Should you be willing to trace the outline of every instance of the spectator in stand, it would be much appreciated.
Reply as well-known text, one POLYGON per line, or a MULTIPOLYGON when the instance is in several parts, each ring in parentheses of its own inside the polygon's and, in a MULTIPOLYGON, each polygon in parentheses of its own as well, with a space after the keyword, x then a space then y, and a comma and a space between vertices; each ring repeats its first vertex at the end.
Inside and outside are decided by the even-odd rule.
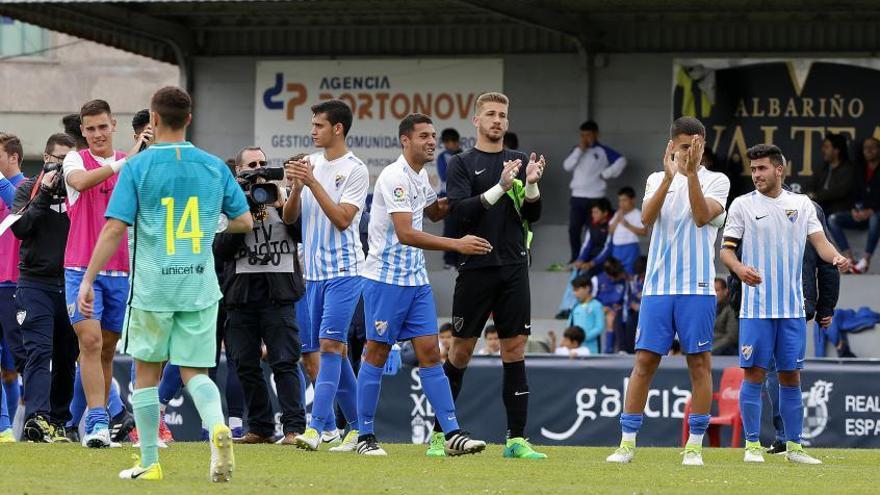
POLYGON ((623 314, 624 320, 624 325, 618 325, 619 332, 615 334, 615 338, 618 348, 618 352, 624 352, 630 354, 635 354, 635 342, 642 297, 642 293, 645 281, 647 264, 647 256, 640 256, 635 263, 634 275, 629 278, 627 282, 627 288, 623 314))
POLYGON ((639 237, 647 235, 647 229, 641 221, 641 212, 635 205, 635 190, 627 185, 618 191, 618 209, 610 222, 609 229, 611 236, 611 242, 607 245, 611 250, 611 256, 621 262, 627 274, 632 275, 634 271, 634 265, 640 254, 639 237))
POLYGON ((871 136, 863 142, 862 149, 864 161, 864 166, 857 175, 856 204, 850 212, 838 212, 830 215, 828 219, 828 227, 836 243, 844 256, 854 260, 854 256, 843 229, 868 230, 867 242, 863 256, 853 267, 852 271, 856 273, 863 273, 868 271, 871 258, 880 238, 880 173, 877 173, 880 162, 880 140, 871 136))
POLYGON ((738 355, 739 321, 730 304, 729 293, 727 281, 723 278, 716 278, 714 282, 716 295, 716 317, 714 327, 713 346, 712 355, 738 355))
POLYGON ((478 355, 485 355, 500 356, 501 344, 496 326, 491 324, 485 327, 484 332, 484 346, 478 353, 478 355))
POLYGON ((850 211, 853 205, 853 194, 855 190, 855 176, 854 167, 849 162, 846 137, 841 134, 834 134, 830 133, 825 136, 821 149, 824 164, 813 173, 812 192, 808 195, 820 205, 827 215, 850 211))
MULTIPOLYGON (((590 354, 600 354, 600 338, 605 328, 605 316, 602 304, 593 297, 593 284, 588 277, 582 275, 575 278, 571 284, 577 302, 571 310, 568 320, 568 326, 579 328, 584 335, 581 341, 590 354)), ((555 335, 551 335, 551 343, 555 345, 555 335)))
POLYGON ((441 352, 441 359, 445 362, 447 358, 449 349, 451 347, 453 339, 453 326, 451 322, 446 322, 441 325, 439 329, 439 340, 441 352))
POLYGON ((566 356, 571 359, 588 356, 592 353, 587 347, 583 346, 585 339, 585 334, 584 330, 577 326, 569 326, 563 333, 562 339, 558 346, 556 342, 556 334, 551 330, 548 334, 550 341, 550 345, 555 355, 560 356, 566 356))
POLYGON ((503 147, 507 149, 514 150, 519 150, 519 144, 518 137, 515 133, 507 131, 503 138, 503 147))
POLYGON ((599 128, 596 122, 589 120, 580 125, 580 140, 563 163, 563 168, 568 172, 572 172, 569 227, 570 255, 570 263, 577 258, 584 230, 589 224, 591 207, 606 196, 606 180, 618 177, 626 166, 626 158, 611 148, 598 142, 599 128))
MULTIPOLYGON (((448 128, 441 132, 440 139, 444 150, 436 157, 437 170, 441 183, 440 190, 437 197, 446 197, 447 171, 448 163, 451 157, 463 151, 460 142, 460 134, 455 128, 448 128)), ((452 215, 447 215, 444 220, 443 233, 443 237, 459 237, 458 232, 458 228, 452 215)), ((457 252, 451 251, 447 251, 443 253, 444 264, 446 269, 450 269, 455 268, 459 256, 457 252)))
POLYGON ((604 353, 610 354, 615 352, 615 341, 614 337, 616 325, 622 320, 622 311, 626 286, 626 274, 620 261, 614 258, 609 258, 603 265, 603 271, 594 277, 592 281, 594 295, 605 308, 605 330, 604 353))
POLYGON ((591 209, 591 216, 592 220, 579 255, 572 264, 570 278, 562 299, 556 319, 568 319, 570 308, 575 304, 576 299, 569 284, 580 274, 584 274, 591 278, 601 271, 603 262, 609 252, 606 248, 609 234, 610 202, 602 197, 591 209))

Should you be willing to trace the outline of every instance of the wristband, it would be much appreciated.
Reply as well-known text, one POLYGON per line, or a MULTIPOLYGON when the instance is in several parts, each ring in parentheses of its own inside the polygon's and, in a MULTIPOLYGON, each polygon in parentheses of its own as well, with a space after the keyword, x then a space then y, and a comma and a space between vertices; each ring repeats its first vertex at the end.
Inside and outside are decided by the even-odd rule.
POLYGON ((494 205, 498 201, 504 196, 505 192, 500 184, 497 184, 482 194, 483 198, 489 206, 494 205))
POLYGON ((539 188, 537 183, 527 183, 524 189, 525 193, 525 199, 536 199, 540 197, 540 193, 539 188))
POLYGON ((126 157, 122 159, 118 160, 110 163, 109 165, 111 169, 112 169, 114 173, 118 173, 121 168, 122 168, 126 161, 126 157))

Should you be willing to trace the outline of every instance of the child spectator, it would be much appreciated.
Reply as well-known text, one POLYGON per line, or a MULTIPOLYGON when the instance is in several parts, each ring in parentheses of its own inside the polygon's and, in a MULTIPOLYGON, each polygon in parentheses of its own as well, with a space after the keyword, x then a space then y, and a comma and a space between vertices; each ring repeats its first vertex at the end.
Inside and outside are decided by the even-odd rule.
POLYGON ((603 308, 601 303, 593 298, 593 284, 588 277, 582 275, 575 278, 571 284, 577 303, 571 310, 568 320, 569 327, 579 327, 584 334, 583 342, 586 349, 592 354, 600 354, 600 338, 605 328, 605 317, 603 308))
POLYGON ((611 220, 609 227, 609 232, 611 236, 611 241, 608 245, 612 257, 620 260, 626 272, 631 276, 634 272, 634 265, 640 254, 639 241, 639 236, 646 236, 647 230, 641 222, 641 212, 635 205, 635 190, 628 186, 620 189, 618 193, 618 202, 619 208, 611 220))
POLYGON ((453 339, 453 326, 451 322, 444 322, 439 328, 439 341, 442 361, 446 361, 453 339))
POLYGON ((622 311, 626 286, 626 274, 620 261, 611 257, 603 265, 604 270, 593 278, 592 282, 594 295, 598 301, 602 303, 605 308, 605 319, 606 317, 604 351, 609 354, 615 352, 614 332, 615 326, 622 318, 618 316, 622 311))
POLYGON ((623 313, 624 324, 617 327, 621 329, 620 334, 615 336, 619 352, 625 352, 631 354, 635 353, 635 340, 637 331, 642 294, 645 281, 647 261, 647 257, 641 255, 636 261, 634 267, 635 274, 628 280, 623 313))
POLYGON ((558 347, 556 344, 556 337, 555 332, 548 332, 551 340, 551 345, 554 349, 554 354, 558 356, 567 356, 571 358, 587 356, 591 354, 588 348, 583 346, 585 335, 584 330, 577 326, 571 326, 564 331, 562 339, 558 347))
POLYGON ((556 319, 568 319, 570 309, 576 302, 570 284, 579 274, 584 274, 591 278, 601 271, 602 263, 609 253, 606 249, 609 232, 609 222, 611 207, 608 199, 602 198, 592 207, 591 214, 592 220, 589 228, 585 236, 580 255, 572 264, 569 283, 563 296, 556 319))
POLYGON ((497 329, 494 325, 490 324, 485 327, 484 332, 484 346, 478 353, 478 355, 500 355, 501 347, 497 329))

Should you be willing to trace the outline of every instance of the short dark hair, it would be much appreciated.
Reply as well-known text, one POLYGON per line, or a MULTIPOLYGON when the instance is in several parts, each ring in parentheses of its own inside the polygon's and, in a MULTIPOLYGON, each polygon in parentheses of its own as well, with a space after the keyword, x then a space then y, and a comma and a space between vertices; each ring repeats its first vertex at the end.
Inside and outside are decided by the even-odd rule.
POLYGON ((450 322, 444 322, 439 328, 439 333, 450 332, 454 331, 454 325, 450 322))
POLYGON ((606 213, 611 211, 611 204, 608 199, 603 197, 598 199, 593 206, 606 213))
POLYGON ((93 116, 103 114, 105 113, 112 116, 112 113, 109 104, 105 100, 95 99, 87 102, 81 107, 80 114, 80 120, 87 116, 93 116))
POLYGON ((174 130, 179 130, 183 128, 187 125, 187 119, 190 115, 192 110, 192 102, 191 98, 187 92, 180 88, 172 86, 167 86, 158 90, 152 97, 150 107, 152 111, 156 112, 164 125, 169 127, 174 130))
POLYGON ((75 148, 76 144, 71 136, 65 133, 55 133, 50 136, 47 141, 44 152, 47 154, 51 153, 56 145, 65 146, 71 148, 75 148))
POLYGON ((399 130, 398 137, 406 135, 410 138, 417 124, 433 124, 433 122, 429 116, 421 113, 412 113, 403 118, 399 125, 399 130))
POLYGON ((0 146, 8 155, 16 154, 18 157, 19 165, 21 164, 24 158, 22 145, 20 140, 16 135, 0 132, 0 146))
POLYGON ((618 196, 623 195, 633 199, 635 198, 635 189, 630 186, 624 186, 618 190, 618 196))
POLYGON ((88 144, 82 133, 80 128, 81 124, 81 116, 77 113, 73 113, 67 115, 62 118, 62 124, 64 128, 64 132, 73 138, 77 148, 84 148, 88 147, 88 144))
POLYGON ((620 260, 612 257, 607 259, 603 265, 603 269, 606 274, 612 277, 616 277, 624 273, 624 269, 623 265, 620 260))
POLYGON ((592 283, 590 279, 587 275, 579 275, 572 280, 571 284, 572 288, 585 288, 592 289, 592 283))
POLYGON ((581 327, 577 326, 572 326, 565 329, 563 333, 563 337, 567 338, 572 341, 580 345, 585 341, 586 335, 584 331, 581 327))
POLYGON ((591 120, 587 120, 580 125, 579 130, 582 131, 590 131, 595 133, 599 133, 599 126, 595 121, 591 120))
POLYGON ((683 134, 688 135, 699 135, 705 139, 706 133, 705 126, 696 118, 687 116, 683 116, 674 120, 670 128, 670 138, 673 139, 678 136, 683 134))
POLYGON ((150 122, 150 113, 149 109, 142 109, 135 114, 132 119, 132 127, 135 134, 140 134, 144 129, 150 122))
POLYGON ((484 329, 484 337, 489 335, 490 334, 498 334, 498 332, 496 326, 492 324, 488 324, 484 329))
POLYGON ((445 128, 441 133, 440 138, 441 142, 453 141, 460 142, 460 134, 456 129, 452 128, 445 128))
POLYGON ((748 148, 746 154, 749 160, 756 160, 764 158, 768 158, 771 163, 775 166, 785 166, 785 161, 782 152, 776 145, 768 144, 759 144, 748 148))
POLYGON ((328 121, 334 126, 341 123, 343 127, 343 136, 347 136, 352 124, 353 117, 351 108, 343 101, 336 99, 330 99, 311 106, 311 110, 314 115, 326 114, 328 121))
POLYGON ((825 136, 825 140, 829 141, 833 148, 839 150, 839 157, 842 162, 848 160, 847 139, 843 134, 827 133, 825 136))
POLYGON ((728 285, 726 279, 722 277, 716 277, 715 280, 716 283, 720 283, 723 289, 727 289, 728 287, 728 285))
POLYGON ((519 145, 518 138, 517 134, 512 132, 507 132, 503 137, 503 146, 509 149, 515 150, 519 149, 519 145))

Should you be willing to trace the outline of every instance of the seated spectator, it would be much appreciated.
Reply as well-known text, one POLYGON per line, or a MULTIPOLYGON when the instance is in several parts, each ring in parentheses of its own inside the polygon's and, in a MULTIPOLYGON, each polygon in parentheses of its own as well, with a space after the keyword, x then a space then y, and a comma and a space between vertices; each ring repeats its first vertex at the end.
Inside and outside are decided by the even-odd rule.
POLYGON ((605 316, 602 304, 594 299, 592 281, 587 277, 582 275, 575 278, 571 283, 577 302, 571 310, 568 320, 569 327, 579 327, 584 334, 583 344, 590 354, 600 354, 600 338, 605 328, 605 316))
POLYGON ((730 304, 729 293, 727 281, 723 278, 716 278, 714 282, 716 294, 716 317, 714 330, 712 355, 738 355, 738 333, 739 321, 730 304))
POLYGON ((556 336, 554 331, 549 332, 551 340, 551 346, 554 350, 553 353, 558 356, 566 356, 570 358, 589 356, 591 353, 589 349, 583 346, 585 335, 584 330, 577 326, 571 326, 564 331, 562 339, 558 346, 556 344, 556 336))
POLYGON ((855 260, 853 253, 843 229, 868 230, 868 234, 864 254, 852 268, 854 273, 863 273, 869 270, 871 258, 880 238, 880 175, 877 171, 880 164, 880 142, 877 138, 869 137, 863 142, 862 149, 864 160, 864 169, 857 176, 856 202, 852 211, 832 213, 828 219, 828 227, 835 241, 843 255, 855 260))
POLYGON ((846 137, 841 134, 834 134, 828 133, 822 145, 821 150, 824 164, 815 169, 812 184, 812 189, 809 196, 821 206, 827 215, 850 211, 854 203, 853 196, 855 189, 855 171, 848 158, 846 137))
POLYGON ((641 212, 635 205, 635 190, 628 186, 620 189, 618 193, 618 208, 609 225, 609 232, 611 236, 611 241, 608 245, 611 257, 620 260, 626 272, 631 275, 634 273, 634 265, 640 254, 639 237, 647 235, 647 229, 641 222, 641 212))
POLYGON ((501 346, 500 341, 496 327, 491 324, 485 327, 484 332, 484 347, 478 351, 477 355, 500 355, 501 346))
POLYGON ((444 322, 439 328, 439 342, 442 361, 446 361, 453 339, 453 326, 451 322, 444 322))
POLYGON ((611 258, 604 262, 604 270, 592 279, 593 291, 597 300, 603 304, 606 318, 605 331, 604 353, 615 353, 614 331, 615 325, 623 318, 621 317, 626 287, 626 274, 619 260, 611 258))
POLYGON ((591 209, 591 216, 592 220, 579 255, 572 265, 570 278, 559 307, 559 311, 555 317, 557 319, 564 319, 568 318, 570 308, 575 304, 576 300, 572 291, 570 284, 578 275, 584 274, 591 278, 601 271, 602 263, 609 253, 606 249, 609 234, 610 202, 602 197, 591 209))
POLYGON ((640 256, 635 263, 635 273, 627 282, 627 288, 623 313, 624 325, 618 325, 620 332, 615 335, 615 341, 617 342, 618 352, 624 352, 630 354, 635 353, 635 340, 638 326, 638 322, 643 289, 646 275, 647 260, 647 256, 640 256))

